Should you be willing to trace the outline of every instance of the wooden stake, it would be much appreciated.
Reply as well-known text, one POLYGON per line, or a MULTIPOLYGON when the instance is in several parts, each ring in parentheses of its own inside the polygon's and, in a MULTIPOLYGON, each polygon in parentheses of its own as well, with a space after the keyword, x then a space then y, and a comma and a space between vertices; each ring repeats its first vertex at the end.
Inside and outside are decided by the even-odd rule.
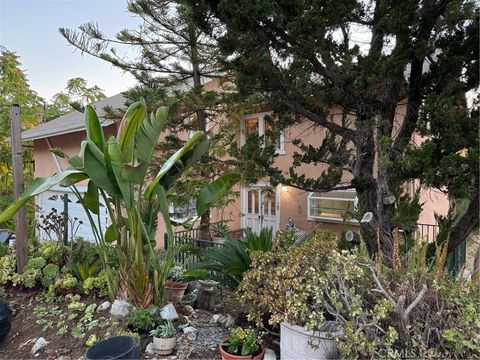
MULTIPOLYGON (((23 162, 21 137, 20 116, 20 106, 17 104, 13 104, 10 108, 11 143, 12 153, 13 174, 14 190, 14 199, 17 200, 24 191, 23 162)), ((27 224, 24 206, 16 214, 16 224, 15 228, 16 242, 16 252, 17 272, 22 274, 24 266, 27 262, 27 224)))

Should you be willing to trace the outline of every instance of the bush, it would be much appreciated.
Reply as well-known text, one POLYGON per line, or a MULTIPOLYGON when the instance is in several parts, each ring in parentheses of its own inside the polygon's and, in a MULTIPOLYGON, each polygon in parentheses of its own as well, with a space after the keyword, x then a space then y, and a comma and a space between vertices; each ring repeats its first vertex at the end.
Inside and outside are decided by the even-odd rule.
POLYGON ((55 282, 55 278, 57 277, 59 273, 59 269, 58 265, 54 264, 48 264, 43 268, 42 272, 43 274, 42 283, 46 288, 55 282))
POLYGON ((316 297, 318 288, 322 286, 322 274, 326 265, 327 254, 336 247, 336 235, 330 232, 316 231, 311 237, 300 245, 283 251, 278 248, 271 252, 261 253, 252 253, 252 259, 251 270, 246 272, 239 288, 240 300, 249 307, 248 317, 261 325, 264 316, 270 317, 270 324, 275 325, 284 320, 297 325, 314 324, 312 328, 323 322, 323 307, 316 297))
POLYGON ((145 309, 137 309, 130 312, 127 318, 127 323, 129 328, 140 333, 148 333, 152 330, 163 324, 163 320, 161 318, 159 314, 159 308, 152 306, 145 309))

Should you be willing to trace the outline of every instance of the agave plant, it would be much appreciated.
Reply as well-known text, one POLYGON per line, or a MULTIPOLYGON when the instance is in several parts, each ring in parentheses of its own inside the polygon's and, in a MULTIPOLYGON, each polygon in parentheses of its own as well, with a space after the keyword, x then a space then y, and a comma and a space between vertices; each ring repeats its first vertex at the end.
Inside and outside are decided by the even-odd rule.
MULTIPOLYGON (((26 192, 0 215, 0 223, 7 221, 32 197, 46 191, 55 185, 70 186, 85 208, 97 242, 102 253, 100 255, 107 273, 110 295, 113 299, 117 292, 122 297, 128 298, 138 306, 146 307, 152 302, 160 305, 164 299, 164 283, 174 263, 178 248, 173 245, 173 232, 168 210, 167 193, 176 180, 206 153, 209 147, 209 143, 204 132, 195 132, 187 143, 165 162, 156 176, 148 183, 147 175, 156 144, 165 125, 168 111, 166 107, 159 108, 156 113, 148 114, 144 100, 131 104, 122 120, 117 135, 106 140, 99 120, 92 106, 86 106, 85 113, 86 140, 82 141, 79 155, 69 158, 58 150, 54 153, 67 159, 71 167, 48 178, 37 178, 26 192), (168 246, 161 262, 156 255, 154 249, 158 212, 162 215, 168 235, 168 246), (119 277, 118 288, 107 260, 106 243, 116 241, 119 253, 119 277), (100 200, 101 196, 108 210, 111 223, 104 234, 100 229, 98 219, 100 200), (83 196, 74 185, 81 181, 88 181, 87 191, 83 196), (151 263, 157 263, 152 274, 148 269, 151 263)), ((200 216, 226 193, 239 179, 239 174, 229 173, 217 179, 200 191, 196 199, 197 214, 200 216)))

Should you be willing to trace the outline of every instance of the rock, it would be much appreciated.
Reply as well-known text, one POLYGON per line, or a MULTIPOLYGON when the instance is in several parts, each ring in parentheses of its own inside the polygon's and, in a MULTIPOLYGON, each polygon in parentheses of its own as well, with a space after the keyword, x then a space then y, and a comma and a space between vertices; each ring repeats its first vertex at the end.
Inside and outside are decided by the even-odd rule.
POLYGON ((161 311, 161 315, 162 319, 167 320, 175 320, 179 318, 175 308, 173 304, 169 303, 163 307, 161 311))
POLYGON ((183 333, 187 335, 187 338, 191 341, 192 341, 196 340, 198 332, 199 331, 195 328, 191 326, 190 326, 183 328, 183 333))
POLYGON ((48 345, 49 342, 44 339, 46 338, 40 337, 36 340, 36 341, 31 351, 32 354, 36 354, 36 353, 47 345, 48 345))
POLYGON ((63 355, 59 357, 54 360, 70 360, 72 359, 68 356, 65 356, 63 355))
POLYGON ((147 346, 145 350, 145 354, 148 355, 155 355, 154 347, 153 346, 153 342, 150 342, 147 346))
POLYGON ((276 354, 275 354, 274 350, 267 348, 266 350, 265 348, 265 353, 263 359, 264 360, 277 360, 276 354))
POLYGON ((184 308, 185 312, 189 315, 193 314, 194 312, 195 314, 195 311, 193 307, 189 305, 185 305, 184 308))
POLYGON ((127 302, 128 301, 122 300, 115 300, 112 306, 111 307, 110 314, 113 316, 121 317, 125 317, 129 314, 130 308, 132 305, 127 302))
POLYGON ((106 301, 104 302, 100 305, 98 306, 97 311, 104 311, 110 308, 111 304, 109 301, 106 301))
POLYGON ((208 323, 212 324, 216 324, 218 321, 221 315, 217 314, 214 314, 210 320, 210 322, 208 323))
POLYGON ((222 315, 220 315, 217 319, 216 323, 221 326, 225 326, 227 319, 227 317, 222 315))
POLYGON ((228 314, 227 319, 226 319, 224 327, 226 328, 230 328, 234 326, 236 321, 235 317, 231 316, 233 315, 228 314))

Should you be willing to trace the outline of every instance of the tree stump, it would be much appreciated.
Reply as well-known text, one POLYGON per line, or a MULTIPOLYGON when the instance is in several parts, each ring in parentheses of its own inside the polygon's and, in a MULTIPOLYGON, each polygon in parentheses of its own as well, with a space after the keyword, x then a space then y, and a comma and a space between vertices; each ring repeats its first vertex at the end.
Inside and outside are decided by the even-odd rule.
POLYGON ((214 310, 215 303, 216 287, 216 282, 208 281, 199 281, 199 286, 198 293, 196 301, 196 308, 212 311, 214 310))

